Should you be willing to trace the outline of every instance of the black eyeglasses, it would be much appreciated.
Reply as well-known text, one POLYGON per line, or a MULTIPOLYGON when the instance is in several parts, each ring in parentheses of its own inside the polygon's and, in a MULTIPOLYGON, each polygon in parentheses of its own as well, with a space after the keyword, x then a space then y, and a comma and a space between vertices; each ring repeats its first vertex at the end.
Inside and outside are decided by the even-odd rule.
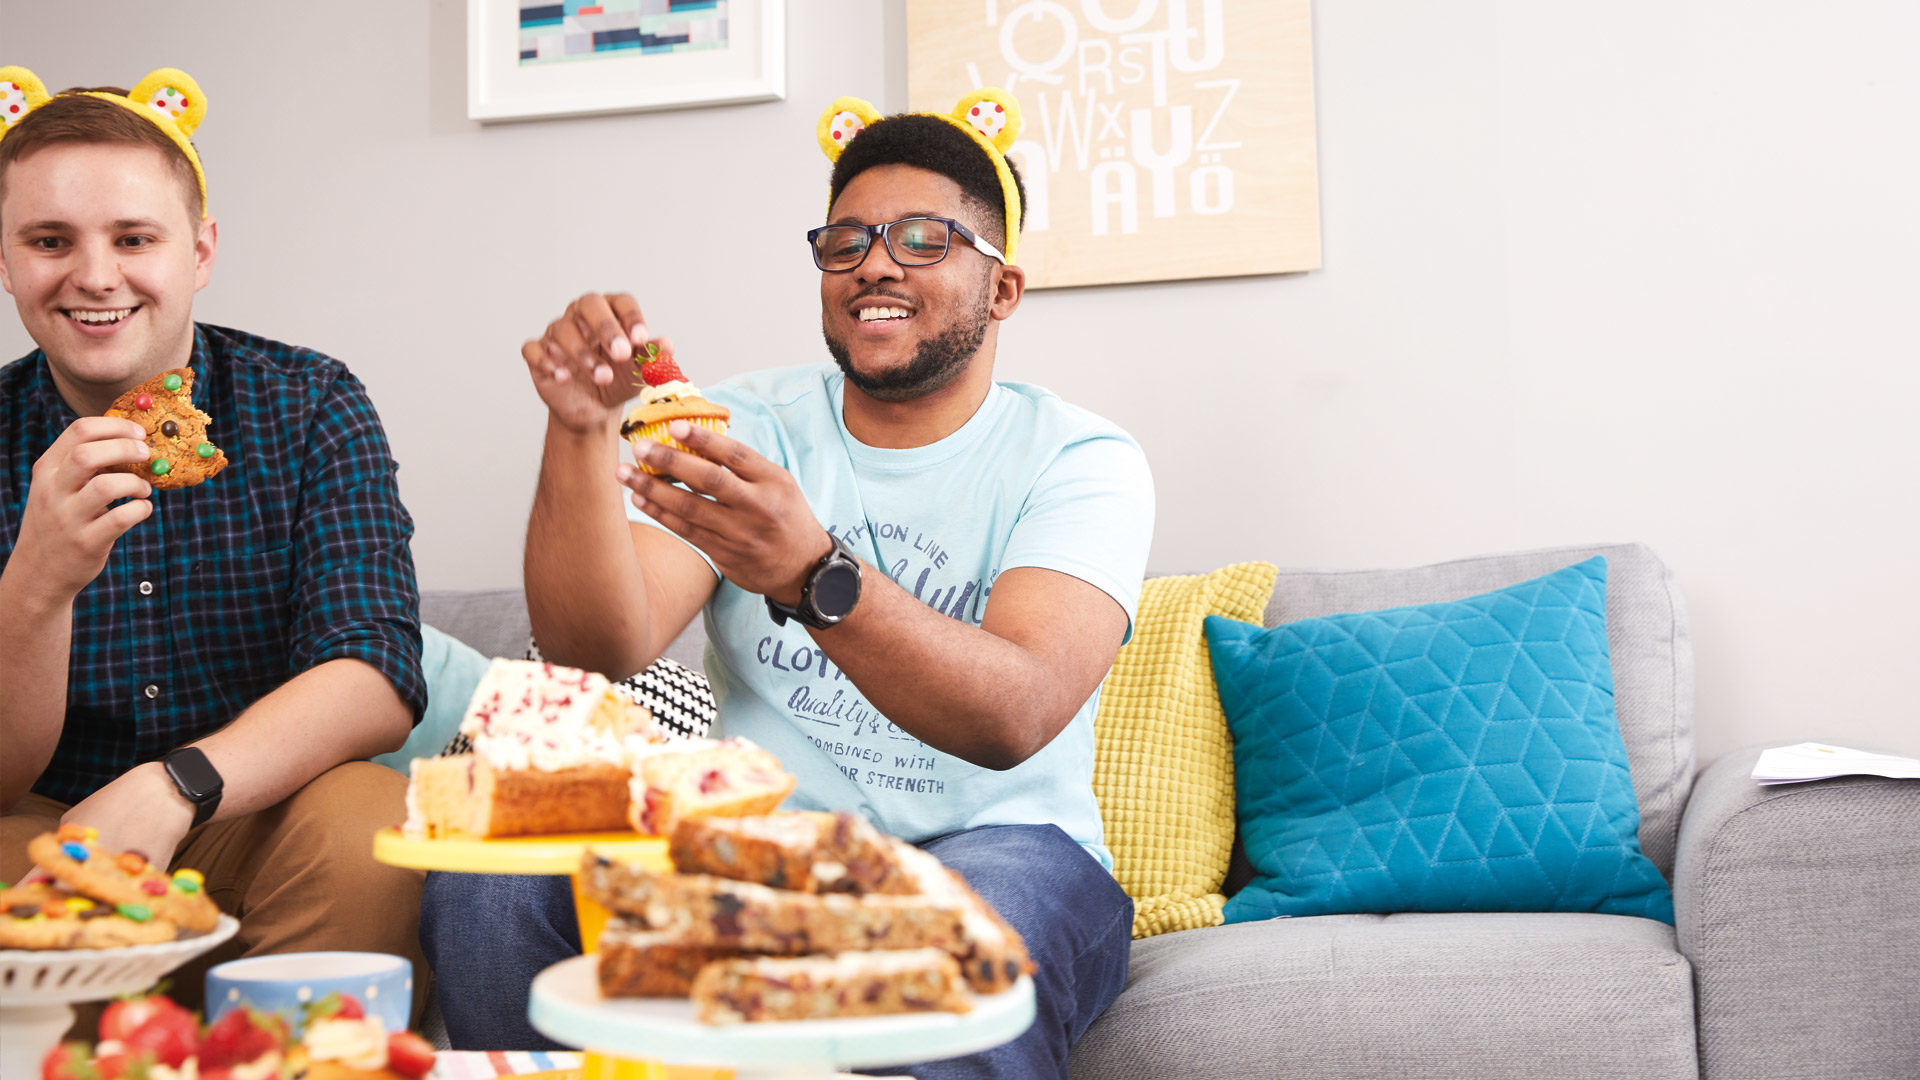
POLYGON ((817 267, 826 272, 849 272, 861 266, 871 249, 876 235, 882 239, 895 263, 906 266, 924 266, 938 263, 946 257, 955 234, 982 253, 1004 265, 1008 260, 997 248, 957 221, 950 218, 918 216, 874 225, 830 225, 810 230, 807 237, 817 267))

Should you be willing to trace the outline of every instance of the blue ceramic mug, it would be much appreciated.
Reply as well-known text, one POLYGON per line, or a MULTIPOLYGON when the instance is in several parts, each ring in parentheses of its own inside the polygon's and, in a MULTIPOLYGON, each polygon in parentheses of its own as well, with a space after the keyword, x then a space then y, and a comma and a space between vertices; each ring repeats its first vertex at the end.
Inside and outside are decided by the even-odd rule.
POLYGON ((367 1015, 380 1018, 389 1032, 407 1029, 410 1015, 413 975, 409 961, 397 956, 368 952, 322 951, 249 957, 216 965, 207 972, 205 1005, 209 1024, 232 1009, 245 1005, 262 1012, 280 1015, 289 1022, 297 1039, 303 1030, 307 1006, 337 992, 358 999, 367 1015))

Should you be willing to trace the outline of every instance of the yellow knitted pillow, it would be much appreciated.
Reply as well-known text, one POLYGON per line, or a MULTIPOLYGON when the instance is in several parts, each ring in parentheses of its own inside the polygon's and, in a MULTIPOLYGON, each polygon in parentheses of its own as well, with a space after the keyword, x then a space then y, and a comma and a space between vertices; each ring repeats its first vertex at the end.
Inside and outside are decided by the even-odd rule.
POLYGON ((1208 574, 1152 578, 1144 582, 1131 641, 1122 648, 1103 686, 1095 726, 1096 758, 1093 780, 1118 881, 1135 902, 1134 938, 1222 923, 1222 892, 1235 829, 1232 744, 1211 668, 1201 620, 1209 614, 1260 624, 1278 570, 1272 563, 1251 562, 1227 566, 1208 574))

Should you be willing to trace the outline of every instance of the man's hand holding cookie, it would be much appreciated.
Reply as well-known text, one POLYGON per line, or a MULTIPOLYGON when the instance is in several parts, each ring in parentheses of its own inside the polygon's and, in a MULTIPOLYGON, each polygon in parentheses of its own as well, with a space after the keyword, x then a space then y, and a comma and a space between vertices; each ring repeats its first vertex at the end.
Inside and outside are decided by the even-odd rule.
POLYGON ((69 601, 98 576, 117 538, 151 514, 152 485, 140 475, 117 470, 149 461, 145 430, 135 421, 102 416, 81 418, 67 428, 34 465, 18 541, 10 559, 45 594, 69 601))

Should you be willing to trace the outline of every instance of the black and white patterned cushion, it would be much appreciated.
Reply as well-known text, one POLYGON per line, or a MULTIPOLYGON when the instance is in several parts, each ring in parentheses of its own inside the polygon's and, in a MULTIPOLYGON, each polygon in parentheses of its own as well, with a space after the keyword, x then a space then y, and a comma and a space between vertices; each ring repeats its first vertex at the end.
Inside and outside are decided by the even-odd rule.
MULTIPOLYGON (((706 737, 717 714, 717 705, 708 680, 703 674, 667 657, 662 657, 634 676, 612 683, 612 689, 649 710, 655 721, 671 734, 690 737, 706 737)), ((442 752, 442 756, 463 753, 472 749, 468 736, 457 733, 442 752)), ((530 640, 524 658, 531 661, 545 661, 535 641, 530 640)))

